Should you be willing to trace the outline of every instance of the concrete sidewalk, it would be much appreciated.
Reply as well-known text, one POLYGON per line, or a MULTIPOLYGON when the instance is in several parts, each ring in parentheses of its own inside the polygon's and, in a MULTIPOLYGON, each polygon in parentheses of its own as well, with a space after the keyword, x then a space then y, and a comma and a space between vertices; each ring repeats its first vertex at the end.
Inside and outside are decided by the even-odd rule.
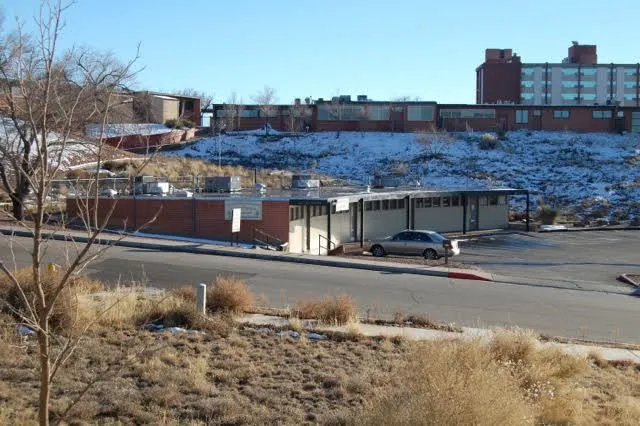
MULTIPOLYGON (((492 330, 488 329, 462 327, 462 333, 419 328, 386 326, 367 324, 358 324, 358 330, 360 334, 370 337, 394 337, 398 336, 410 340, 418 341, 423 340, 474 339, 478 338, 484 341, 490 341, 496 333, 492 330)), ((574 356, 585 358, 593 353, 597 353, 606 360, 613 361, 630 361, 640 364, 640 350, 633 350, 602 346, 566 343, 538 342, 539 348, 550 347, 557 347, 565 352, 574 356)), ((289 327, 289 320, 283 317, 271 316, 259 314, 250 314, 238 319, 239 322, 255 325, 272 326, 285 328, 289 327)), ((316 333, 329 332, 339 332, 347 334, 352 332, 349 326, 318 326, 314 320, 305 320, 301 322, 305 329, 316 333)))
MULTIPOLYGON (((103 245, 111 245, 157 250, 221 256, 227 256, 253 259, 285 262, 354 269, 377 271, 396 274, 409 274, 461 279, 488 281, 494 281, 493 275, 484 271, 465 269, 438 267, 433 267, 425 265, 411 265, 389 262, 380 262, 372 260, 351 259, 328 256, 286 253, 256 248, 248 248, 224 246, 199 242, 179 241, 168 239, 149 238, 137 236, 126 236, 123 240, 121 235, 116 233, 104 232, 96 242, 103 245)), ((73 241, 82 243, 88 241, 87 232, 66 229, 54 233, 50 231, 44 231, 43 235, 47 238, 64 241, 73 241)), ((31 233, 23 228, 5 226, 0 228, 0 233, 8 236, 13 235, 20 237, 31 237, 31 233)))

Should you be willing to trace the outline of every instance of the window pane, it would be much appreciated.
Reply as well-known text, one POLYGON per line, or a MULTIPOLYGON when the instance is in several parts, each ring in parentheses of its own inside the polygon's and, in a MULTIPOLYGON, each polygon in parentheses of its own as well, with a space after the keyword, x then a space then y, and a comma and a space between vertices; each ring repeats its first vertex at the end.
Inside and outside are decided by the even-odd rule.
POLYGON ((433 197, 432 199, 432 203, 433 207, 440 207, 440 197, 433 197))
POLYGON ((433 106, 418 106, 412 105, 407 107, 407 119, 410 121, 433 121, 433 106))
POLYGON ((373 106, 371 105, 367 107, 367 116, 369 120, 376 121, 380 121, 389 120, 390 116, 390 110, 389 106, 373 106))

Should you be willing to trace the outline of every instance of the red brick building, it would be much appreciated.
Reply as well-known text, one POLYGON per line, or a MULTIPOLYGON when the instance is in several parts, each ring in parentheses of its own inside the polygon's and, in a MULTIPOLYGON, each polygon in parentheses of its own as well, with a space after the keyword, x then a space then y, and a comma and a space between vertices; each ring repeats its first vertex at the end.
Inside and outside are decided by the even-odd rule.
MULTIPOLYGON (((402 102, 346 101, 338 103, 319 101, 305 106, 303 119, 291 121, 291 110, 295 105, 277 105, 269 112, 269 117, 265 117, 257 105, 243 105, 240 110, 242 114, 235 116, 231 122, 226 124, 226 130, 251 130, 263 127, 268 121, 272 128, 279 131, 304 130, 308 126, 308 131, 385 131, 408 132, 423 130, 444 129, 448 131, 489 131, 526 129, 535 130, 590 132, 640 132, 640 106, 596 105, 541 105, 519 104, 440 104, 433 102, 402 102)), ((214 104, 214 112, 219 124, 228 111, 228 106, 214 104)))
POLYGON ((510 49, 486 49, 484 62, 476 70, 476 104, 491 104, 508 103, 534 105, 597 105, 640 106, 640 63, 609 63, 599 64, 596 45, 584 45, 574 42, 568 49, 567 57, 560 62, 525 63, 510 49))

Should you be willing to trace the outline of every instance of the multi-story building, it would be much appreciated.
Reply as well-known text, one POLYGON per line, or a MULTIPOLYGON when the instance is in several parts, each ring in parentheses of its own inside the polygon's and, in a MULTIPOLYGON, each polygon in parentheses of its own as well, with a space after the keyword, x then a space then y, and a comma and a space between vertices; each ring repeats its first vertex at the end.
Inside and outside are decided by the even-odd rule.
POLYGON ((512 53, 512 49, 486 49, 485 62, 477 68, 476 102, 480 104, 510 103, 528 105, 601 105, 640 106, 640 63, 632 64, 597 64, 596 45, 582 45, 575 42, 568 50, 568 56, 560 63, 522 63, 520 57, 512 53))

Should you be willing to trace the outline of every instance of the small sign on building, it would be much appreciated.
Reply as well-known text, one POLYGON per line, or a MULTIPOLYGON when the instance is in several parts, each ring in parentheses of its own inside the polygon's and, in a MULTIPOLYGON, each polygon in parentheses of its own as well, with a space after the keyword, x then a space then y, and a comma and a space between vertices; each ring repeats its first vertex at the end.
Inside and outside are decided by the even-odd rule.
POLYGON ((232 211, 232 233, 238 233, 240 232, 241 220, 241 208, 233 208, 232 211))
POLYGON ((241 229, 241 220, 242 208, 232 208, 232 216, 231 221, 232 219, 231 240, 231 244, 233 247, 234 239, 236 240, 236 245, 238 245, 240 229, 241 229))
POLYGON ((349 198, 340 198, 336 200, 336 212, 348 211, 349 209, 349 198))

